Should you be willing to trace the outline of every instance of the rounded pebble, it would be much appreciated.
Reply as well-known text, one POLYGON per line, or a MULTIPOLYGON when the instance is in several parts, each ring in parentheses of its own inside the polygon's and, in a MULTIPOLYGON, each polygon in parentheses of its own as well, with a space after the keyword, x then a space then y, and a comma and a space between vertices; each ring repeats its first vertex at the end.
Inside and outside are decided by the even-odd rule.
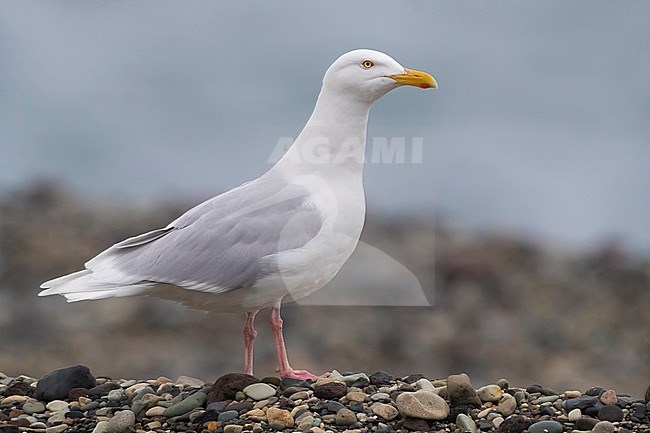
POLYGON ((614 431, 614 426, 611 422, 607 421, 600 421, 591 429, 592 433, 613 433, 614 431))
POLYGON ((121 433, 126 432, 135 425, 135 414, 130 410, 117 411, 112 418, 108 422, 107 429, 107 433, 121 433))
POLYGON ((244 394, 249 397, 256 401, 264 400, 276 394, 276 389, 270 385, 265 383, 255 383, 245 387, 243 390, 244 394))
POLYGON ((421 419, 436 420, 440 420, 444 419, 449 415, 450 409, 447 403, 443 398, 432 392, 420 390, 422 391, 400 393, 395 402, 398 410, 403 416, 421 419))
POLYGON ((624 414, 621 408, 616 405, 610 404, 612 405, 606 405, 599 409, 597 417, 601 420, 606 421, 615 422, 622 421, 624 417, 624 414))
POLYGON ((563 425, 557 421, 547 420, 543 420, 545 421, 540 421, 533 424, 528 428, 528 433, 562 433, 563 429, 563 425))

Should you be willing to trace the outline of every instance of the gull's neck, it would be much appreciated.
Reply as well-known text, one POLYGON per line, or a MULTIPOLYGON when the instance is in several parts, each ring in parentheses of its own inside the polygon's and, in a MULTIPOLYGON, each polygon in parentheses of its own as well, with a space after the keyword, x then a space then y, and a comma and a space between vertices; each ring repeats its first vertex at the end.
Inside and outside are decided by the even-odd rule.
POLYGON ((363 170, 368 116, 372 102, 355 99, 351 95, 331 89, 324 85, 318 98, 314 111, 300 134, 292 145, 276 166, 293 173, 309 174, 317 172, 346 172, 361 176, 363 170))

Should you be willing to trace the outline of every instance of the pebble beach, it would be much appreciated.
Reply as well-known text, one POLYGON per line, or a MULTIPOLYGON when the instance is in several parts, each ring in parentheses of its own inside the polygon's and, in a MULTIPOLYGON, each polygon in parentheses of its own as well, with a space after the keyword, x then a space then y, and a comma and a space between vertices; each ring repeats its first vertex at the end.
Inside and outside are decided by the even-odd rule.
POLYGON ((275 377, 260 378, 240 373, 222 375, 213 383, 206 383, 197 378, 182 376, 175 380, 165 377, 147 380, 117 379, 93 375, 87 366, 77 365, 50 372, 40 379, 22 375, 14 378, 0 372, 0 433, 142 433, 147 432, 166 433, 321 432, 376 433, 404 432, 513 433, 550 433, 571 432, 618 433, 637 432, 650 433, 650 385, 643 396, 630 396, 620 390, 606 389, 597 386, 584 390, 555 390, 536 384, 520 387, 502 378, 493 383, 476 386, 467 374, 453 374, 445 378, 427 378, 419 373, 397 378, 383 371, 372 373, 341 373, 335 370, 319 378, 315 382, 275 377))

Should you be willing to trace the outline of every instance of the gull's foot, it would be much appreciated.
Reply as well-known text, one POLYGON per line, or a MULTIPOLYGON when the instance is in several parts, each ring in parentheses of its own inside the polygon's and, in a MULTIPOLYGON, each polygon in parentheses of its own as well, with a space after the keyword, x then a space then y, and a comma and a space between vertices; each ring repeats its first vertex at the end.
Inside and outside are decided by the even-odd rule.
POLYGON ((314 375, 305 370, 298 370, 288 369, 290 370, 280 372, 280 376, 283 377, 296 379, 303 380, 308 380, 315 381, 318 377, 314 375))

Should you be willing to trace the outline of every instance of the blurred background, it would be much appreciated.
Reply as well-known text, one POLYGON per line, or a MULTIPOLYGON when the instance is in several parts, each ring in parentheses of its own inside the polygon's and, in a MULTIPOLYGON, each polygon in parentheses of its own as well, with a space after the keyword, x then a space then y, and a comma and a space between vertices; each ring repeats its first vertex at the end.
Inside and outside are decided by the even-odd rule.
MULTIPOLYGON (((86 260, 119 240, 164 225, 198 202, 259 176, 269 168, 277 146, 296 136, 310 115, 324 71, 342 53, 360 47, 385 51, 407 67, 429 71, 441 86, 436 92, 409 88, 390 93, 374 106, 369 125, 369 155, 374 143, 397 138, 405 142, 406 162, 370 160, 364 173, 369 214, 362 242, 402 265, 396 278, 361 253, 337 276, 336 287, 377 287, 377 292, 399 294, 414 277, 431 307, 366 306, 354 301, 343 306, 305 305, 285 308, 286 339, 294 366, 318 372, 334 369, 372 372, 381 369, 398 376, 418 372, 433 378, 466 371, 478 386, 505 377, 521 387, 537 382, 560 390, 598 385, 641 396, 650 378, 650 229, 650 121, 649 2, 553 1, 539 2, 297 2, 44 2, 6 1, 0 9, 0 372, 36 376, 73 363, 86 363, 96 375, 135 378, 188 375, 210 381, 224 373, 241 369, 243 317, 195 312, 164 301, 127 299, 69 305, 61 298, 36 298, 40 282, 79 269, 86 260), (419 139, 424 146, 421 161, 410 158, 419 139)), ((258 317, 257 374, 273 374, 275 356, 266 313, 258 317)))

